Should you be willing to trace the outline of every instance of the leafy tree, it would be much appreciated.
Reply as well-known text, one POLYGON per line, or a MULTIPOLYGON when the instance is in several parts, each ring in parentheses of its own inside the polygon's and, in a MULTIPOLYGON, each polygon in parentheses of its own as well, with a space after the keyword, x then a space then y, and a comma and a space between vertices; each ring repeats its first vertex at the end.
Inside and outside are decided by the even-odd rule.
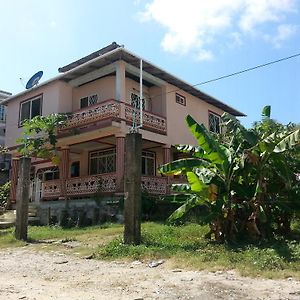
POLYGON ((24 157, 35 157, 51 159, 54 164, 58 164, 58 157, 56 153, 56 147, 57 139, 56 134, 58 128, 63 127, 67 120, 67 116, 63 114, 53 114, 46 116, 37 116, 30 120, 23 121, 23 128, 22 137, 17 140, 20 145, 17 151, 24 157))
POLYGON ((187 116, 186 121, 191 132, 197 140, 199 146, 178 145, 177 150, 189 153, 191 158, 183 159, 172 162, 161 167, 160 171, 165 174, 179 174, 186 175, 188 183, 171 186, 175 191, 188 194, 187 201, 169 217, 169 221, 181 220, 194 206, 204 205, 209 209, 203 220, 211 225, 211 230, 208 236, 214 234, 215 239, 220 242, 227 240, 235 240, 237 236, 247 234, 253 238, 264 236, 271 231, 272 222, 278 221, 278 216, 275 212, 280 206, 283 210, 282 199, 288 195, 295 195, 291 185, 285 184, 284 188, 273 190, 276 180, 284 184, 282 179, 286 176, 292 180, 294 175, 287 163, 287 158, 299 144, 300 136, 300 130, 287 126, 283 126, 270 119, 270 107, 264 107, 262 120, 249 130, 243 127, 237 119, 226 113, 221 117, 226 127, 222 135, 217 138, 210 133, 202 124, 198 124, 191 116, 187 116))
POLYGON ((30 172, 30 158, 35 157, 51 159, 54 164, 58 164, 58 157, 56 154, 56 144, 57 140, 56 135, 58 128, 64 125, 67 118, 65 115, 54 114, 46 116, 37 116, 30 120, 23 121, 23 130, 22 137, 16 141, 22 145, 18 149, 18 151, 23 157, 21 161, 21 169, 26 172, 20 172, 19 182, 22 182, 22 185, 18 186, 17 199, 16 225, 15 232, 15 238, 20 239, 27 240, 28 210, 28 203, 30 172))
POLYGON ((0 186, 0 212, 5 210, 6 209, 9 197, 10 186, 10 182, 6 182, 6 183, 0 186))

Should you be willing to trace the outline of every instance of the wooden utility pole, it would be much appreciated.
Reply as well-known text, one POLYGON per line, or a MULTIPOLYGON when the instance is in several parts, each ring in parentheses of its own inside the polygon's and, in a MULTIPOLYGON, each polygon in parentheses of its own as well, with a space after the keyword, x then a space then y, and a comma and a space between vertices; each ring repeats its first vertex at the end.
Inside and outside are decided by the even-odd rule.
POLYGON ((16 220, 15 235, 16 239, 21 240, 27 240, 28 215, 29 196, 30 190, 30 176, 31 158, 25 157, 20 158, 19 177, 17 186, 16 203, 16 220))
POLYGON ((140 244, 141 240, 141 181, 142 147, 142 135, 136 132, 127 134, 125 140, 125 183, 124 216, 124 244, 140 244))

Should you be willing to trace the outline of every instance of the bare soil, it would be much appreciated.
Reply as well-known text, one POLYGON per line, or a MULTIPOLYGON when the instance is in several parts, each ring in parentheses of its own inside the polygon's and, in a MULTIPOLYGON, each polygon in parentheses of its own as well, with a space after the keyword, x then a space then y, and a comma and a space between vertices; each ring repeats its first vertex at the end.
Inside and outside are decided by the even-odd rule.
POLYGON ((74 300, 119 299, 202 299, 206 300, 225 299, 272 299, 287 299, 296 300, 300 299, 300 282, 290 278, 283 280, 274 280, 242 277, 233 271, 220 271, 216 272, 198 271, 189 271, 170 268, 167 261, 153 268, 149 268, 149 261, 121 262, 115 261, 111 262, 79 258, 55 252, 49 253, 32 249, 28 246, 23 248, 3 250, 0 251, 1 262, 0 267, 0 299, 7 300, 23 299, 27 300, 70 299, 74 300))

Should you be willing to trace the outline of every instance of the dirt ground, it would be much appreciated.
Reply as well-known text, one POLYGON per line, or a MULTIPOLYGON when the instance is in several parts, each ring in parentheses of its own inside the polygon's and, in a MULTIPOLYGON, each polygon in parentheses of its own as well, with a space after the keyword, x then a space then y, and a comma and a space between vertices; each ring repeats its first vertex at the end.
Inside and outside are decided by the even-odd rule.
POLYGON ((49 253, 35 250, 27 247, 17 249, 1 250, 0 255, 1 259, 0 270, 0 299, 7 300, 23 299, 27 300, 66 299, 78 300, 115 299, 198 299, 210 300, 217 299, 300 299, 300 282, 291 278, 283 280, 256 279, 238 276, 234 271, 221 272, 189 271, 169 268, 167 261, 153 268, 149 268, 149 262, 110 262, 79 258, 55 252, 49 253))

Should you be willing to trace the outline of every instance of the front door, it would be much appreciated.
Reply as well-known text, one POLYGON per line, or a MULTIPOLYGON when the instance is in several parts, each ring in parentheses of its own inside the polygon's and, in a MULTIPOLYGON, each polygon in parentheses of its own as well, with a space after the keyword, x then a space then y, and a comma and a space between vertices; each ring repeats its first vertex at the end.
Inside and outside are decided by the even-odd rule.
POLYGON ((32 194, 31 201, 31 202, 38 203, 39 203, 41 198, 42 192, 42 185, 43 173, 39 172, 37 172, 36 176, 32 181, 32 187, 31 192, 32 190, 31 196, 32 194))

